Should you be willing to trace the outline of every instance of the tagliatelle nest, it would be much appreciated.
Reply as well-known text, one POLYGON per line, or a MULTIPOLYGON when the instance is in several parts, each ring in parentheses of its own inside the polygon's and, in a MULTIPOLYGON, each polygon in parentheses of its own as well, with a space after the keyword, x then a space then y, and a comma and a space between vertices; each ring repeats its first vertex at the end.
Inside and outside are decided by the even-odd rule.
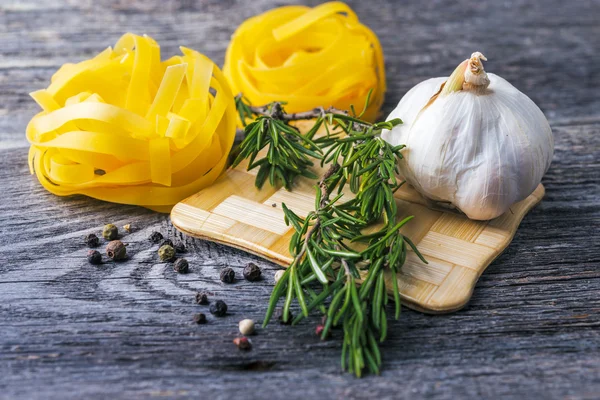
POLYGON ((278 8, 248 19, 236 30, 227 49, 224 70, 234 93, 241 92, 254 106, 283 100, 287 112, 292 113, 310 110, 316 107, 333 107, 349 110, 352 104, 358 112, 363 109, 368 91, 373 89, 371 98, 363 119, 373 122, 378 116, 386 91, 383 52, 376 35, 367 27, 360 23, 352 9, 342 2, 329 2, 313 8, 301 6, 289 6, 278 8))
POLYGON ((95 198, 117 203, 138 205, 165 212, 179 201, 212 183, 224 169, 235 135, 236 114, 233 95, 223 74, 209 58, 193 50, 181 47, 182 54, 161 62, 159 45, 151 38, 127 33, 120 38, 114 48, 110 47, 93 58, 76 64, 64 64, 54 75, 48 88, 30 94, 44 110, 31 120, 27 127, 27 137, 31 145, 29 156, 30 169, 47 190, 57 195, 83 194, 95 198))

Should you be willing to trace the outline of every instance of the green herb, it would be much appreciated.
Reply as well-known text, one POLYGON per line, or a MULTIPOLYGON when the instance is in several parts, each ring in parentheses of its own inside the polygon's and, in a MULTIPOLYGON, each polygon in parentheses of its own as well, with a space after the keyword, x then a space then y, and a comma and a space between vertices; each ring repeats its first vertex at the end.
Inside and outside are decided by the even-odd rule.
MULTIPOLYGON (((265 326, 269 323, 280 300, 283 298, 282 321, 296 324, 317 308, 326 316, 323 328, 319 330, 324 340, 334 326, 343 327, 342 368, 360 377, 365 368, 376 374, 380 372, 382 362, 379 345, 387 337, 387 318, 388 290, 393 293, 395 319, 399 318, 401 307, 397 277, 397 273, 404 263, 410 247, 425 262, 412 242, 399 231, 412 217, 397 222, 398 210, 392 194, 403 184, 396 179, 397 164, 402 158, 401 151, 403 146, 392 146, 380 138, 382 129, 391 129, 402 121, 396 120, 372 124, 339 110, 316 109, 305 113, 286 114, 280 103, 272 103, 264 107, 252 107, 238 98, 240 115, 257 119, 246 127, 246 134, 250 135, 260 129, 251 126, 259 121, 269 120, 265 124, 290 127, 289 120, 314 118, 314 124, 304 136, 297 131, 298 140, 311 152, 303 154, 320 160, 321 165, 330 165, 316 186, 315 209, 305 217, 300 216, 283 204, 285 222, 295 230, 289 248, 293 261, 274 287, 264 321, 265 326), (381 228, 365 236, 362 231, 377 220, 381 228), (291 309, 295 301, 302 313, 293 319, 291 309), (353 242, 363 242, 363 250, 357 250, 357 245, 349 246, 353 242), (322 127, 328 132, 319 138, 315 135, 322 127), (348 197, 346 187, 354 195, 348 197)), ((248 157, 252 168, 259 146, 247 150, 258 141, 255 136, 242 142, 243 148, 235 164, 248 157)), ((277 146, 288 133, 282 129, 272 133, 270 147, 277 146)), ((295 176, 306 174, 288 169, 281 180, 289 188, 295 176)), ((280 168, 282 162, 269 159, 259 168, 280 168)), ((307 170, 311 164, 307 162, 302 165, 307 170)), ((265 182, 257 180, 257 187, 265 182)))
POLYGON ((317 176, 309 170, 313 163, 310 158, 320 159, 323 151, 311 140, 315 132, 304 135, 295 127, 289 124, 289 120, 285 118, 281 103, 272 103, 266 106, 257 108, 249 106, 242 97, 238 96, 235 100, 241 120, 245 122, 247 118, 253 118, 258 115, 251 124, 245 125, 244 134, 244 139, 239 147, 239 153, 233 162, 234 168, 243 160, 248 159, 248 170, 258 168, 255 184, 260 189, 268 179, 272 186, 280 184, 290 191, 295 177, 301 175, 315 180, 317 176))

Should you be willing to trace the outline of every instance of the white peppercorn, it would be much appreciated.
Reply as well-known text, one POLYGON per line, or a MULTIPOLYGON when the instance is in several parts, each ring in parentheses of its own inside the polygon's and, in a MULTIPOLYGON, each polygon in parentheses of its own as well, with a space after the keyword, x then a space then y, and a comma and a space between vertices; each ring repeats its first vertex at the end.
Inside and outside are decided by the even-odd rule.
POLYGON ((244 319, 239 322, 239 330, 241 334, 247 336, 253 334, 255 330, 255 324, 253 320, 251 319, 244 319))

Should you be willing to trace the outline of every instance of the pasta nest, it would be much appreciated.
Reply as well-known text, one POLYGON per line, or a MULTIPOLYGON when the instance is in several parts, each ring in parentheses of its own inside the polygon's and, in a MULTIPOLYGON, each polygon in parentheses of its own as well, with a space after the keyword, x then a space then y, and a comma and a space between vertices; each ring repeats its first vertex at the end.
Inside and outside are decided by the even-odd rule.
POLYGON ((111 202, 144 206, 162 212, 168 212, 174 204, 213 183, 226 166, 235 135, 236 123, 235 103, 227 80, 219 69, 210 59, 196 51, 181 46, 182 54, 161 62, 160 47, 152 38, 128 33, 121 37, 113 48, 108 48, 93 58, 76 64, 65 64, 54 74, 48 87, 30 94, 43 110, 27 125, 27 138, 30 143, 29 160, 30 171, 48 191, 61 196, 80 194, 111 202))
POLYGON ((358 113, 363 109, 368 92, 372 91, 368 107, 362 118, 369 121, 377 120, 386 89, 383 53, 377 36, 366 26, 360 23, 352 9, 342 2, 329 2, 313 8, 301 6, 288 6, 277 8, 246 20, 234 33, 226 53, 224 72, 234 93, 241 93, 254 105, 261 105, 276 101, 283 101, 287 112, 294 113, 310 110, 320 106, 350 110, 353 105, 358 113))

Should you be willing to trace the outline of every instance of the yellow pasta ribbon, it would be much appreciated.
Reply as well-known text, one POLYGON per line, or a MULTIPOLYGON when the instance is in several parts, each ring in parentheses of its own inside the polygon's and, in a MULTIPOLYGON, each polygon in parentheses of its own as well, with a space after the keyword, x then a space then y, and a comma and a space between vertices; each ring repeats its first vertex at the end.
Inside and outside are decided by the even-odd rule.
POLYGON ((241 93, 254 105, 261 105, 275 101, 286 101, 285 110, 292 113, 310 110, 318 106, 333 107, 348 110, 352 104, 358 113, 362 110, 369 90, 373 91, 363 119, 374 121, 379 115, 386 89, 383 53, 377 36, 367 27, 360 23, 355 13, 345 3, 334 1, 312 8, 301 6, 286 6, 274 9, 246 20, 235 32, 227 50, 223 71, 229 82, 234 94, 241 93))
POLYGON ((159 45, 151 38, 127 33, 118 40, 114 48, 108 48, 93 58, 76 64, 64 64, 54 75, 48 88, 30 94, 43 110, 32 119, 27 127, 27 138, 31 145, 29 156, 30 171, 49 192, 62 196, 81 194, 111 202, 137 205, 168 213, 174 204, 214 182, 226 166, 227 158, 235 137, 236 114, 232 91, 224 75, 209 58, 191 49, 181 48, 182 54, 161 62, 159 45))

